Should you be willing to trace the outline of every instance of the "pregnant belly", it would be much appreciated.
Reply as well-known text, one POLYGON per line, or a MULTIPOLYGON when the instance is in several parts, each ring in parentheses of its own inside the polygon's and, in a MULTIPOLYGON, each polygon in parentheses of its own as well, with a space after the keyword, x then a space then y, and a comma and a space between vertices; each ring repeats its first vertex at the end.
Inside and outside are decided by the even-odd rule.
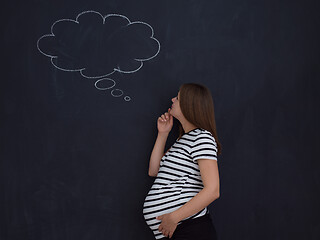
POLYGON ((152 188, 149 192, 145 199, 143 207, 143 211, 144 215, 148 218, 155 216, 171 212, 170 211, 170 210, 180 203, 180 196, 182 188, 182 186, 177 187, 171 186, 172 187, 167 187, 158 189, 152 188))
POLYGON ((143 207, 143 212, 144 218, 147 224, 152 231, 156 239, 161 239, 159 238, 165 237, 162 233, 158 231, 158 229, 161 223, 161 220, 157 220, 156 217, 165 214, 172 212, 176 210, 181 207, 184 203, 181 202, 180 195, 182 187, 175 187, 173 186, 169 188, 168 185, 166 188, 156 189, 151 189, 145 199, 143 207))
MULTIPOLYGON (((173 185, 168 185, 161 188, 151 188, 144 202, 143 207, 143 212, 144 218, 147 224, 152 231, 156 239, 160 239, 166 237, 162 233, 158 231, 158 229, 161 223, 161 220, 157 220, 156 217, 165 214, 170 213, 178 209, 183 206, 186 202, 190 201, 197 193, 201 189, 195 189, 191 191, 186 187, 190 184, 183 185, 179 185, 181 186, 173 185)), ((178 225, 182 223, 181 220, 178 225)))
POLYGON ((143 211, 144 217, 147 222, 154 219, 157 216, 172 212, 179 208, 187 202, 193 197, 201 190, 202 186, 191 186, 195 183, 191 183, 188 176, 182 176, 184 177, 172 180, 166 184, 159 184, 161 179, 156 179, 153 185, 147 195, 145 199, 143 207, 143 211), (192 187, 193 189, 189 188, 192 187))

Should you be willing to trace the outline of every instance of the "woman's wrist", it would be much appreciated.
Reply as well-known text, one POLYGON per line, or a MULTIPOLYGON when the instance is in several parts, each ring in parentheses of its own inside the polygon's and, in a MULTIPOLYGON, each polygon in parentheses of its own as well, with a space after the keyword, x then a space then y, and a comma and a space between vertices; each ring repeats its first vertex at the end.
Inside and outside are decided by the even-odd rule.
POLYGON ((169 132, 162 132, 158 131, 158 135, 161 136, 165 136, 166 138, 169 134, 169 132))
POLYGON ((179 216, 176 211, 174 211, 170 213, 172 219, 177 225, 181 220, 179 217, 179 216))

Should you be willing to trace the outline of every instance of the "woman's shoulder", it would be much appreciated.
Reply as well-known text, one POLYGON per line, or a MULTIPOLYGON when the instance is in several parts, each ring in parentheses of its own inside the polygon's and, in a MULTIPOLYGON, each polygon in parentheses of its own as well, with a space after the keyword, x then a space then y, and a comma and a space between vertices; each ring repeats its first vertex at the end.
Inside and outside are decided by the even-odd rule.
POLYGON ((214 140, 215 140, 211 132, 203 128, 198 127, 188 132, 183 134, 179 140, 179 138, 175 141, 179 141, 180 139, 185 140, 191 141, 193 142, 200 138, 204 137, 213 139, 214 140))
POLYGON ((204 137, 209 138, 215 141, 215 139, 210 131, 207 130, 202 128, 199 128, 197 132, 197 138, 204 137))
POLYGON ((211 135, 213 134, 209 131, 203 128, 198 128, 198 135, 202 134, 206 134, 211 135))

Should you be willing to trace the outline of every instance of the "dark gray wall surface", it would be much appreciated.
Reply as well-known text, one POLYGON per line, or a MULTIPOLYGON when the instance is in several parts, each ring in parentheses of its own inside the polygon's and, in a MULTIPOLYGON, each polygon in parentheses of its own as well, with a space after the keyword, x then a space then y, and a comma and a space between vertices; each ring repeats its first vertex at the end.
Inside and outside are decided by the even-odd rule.
MULTIPOLYGON (((2 37, 1 158, 0 238, 4 240, 65 240, 84 239, 106 240, 153 239, 152 233, 144 221, 142 209, 144 199, 155 178, 147 175, 149 158, 157 135, 157 118, 171 106, 171 98, 176 96, 181 83, 192 82, 204 84, 211 90, 214 101, 218 133, 223 149, 219 156, 220 186, 221 197, 210 205, 209 209, 220 240, 251 240, 320 239, 319 122, 319 90, 318 83, 320 74, 319 27, 319 1, 252 1, 246 0, 198 1, 107 1, 96 0, 88 1, 21 1, 13 0, 2 4, 2 37), (61 71, 52 65, 49 58, 36 49, 39 37, 49 33, 53 23, 60 19, 75 19, 79 13, 92 9, 104 15, 114 13, 124 15, 132 21, 140 21, 150 24, 161 47, 157 56, 145 62, 140 70, 130 74, 117 72, 110 76, 124 93, 121 97, 113 97, 110 90, 99 90, 93 85, 97 79, 83 77, 79 71, 61 71), (124 96, 130 96, 130 101, 125 101, 124 96)), ((166 146, 167 150, 178 136, 176 120, 166 146)), ((102 55, 98 53, 88 62, 93 67, 100 64, 102 55)), ((68 53, 56 46, 54 50, 68 58, 68 53)), ((121 47, 115 41, 115 50, 121 47)), ((131 68, 135 62, 125 66, 131 68)))

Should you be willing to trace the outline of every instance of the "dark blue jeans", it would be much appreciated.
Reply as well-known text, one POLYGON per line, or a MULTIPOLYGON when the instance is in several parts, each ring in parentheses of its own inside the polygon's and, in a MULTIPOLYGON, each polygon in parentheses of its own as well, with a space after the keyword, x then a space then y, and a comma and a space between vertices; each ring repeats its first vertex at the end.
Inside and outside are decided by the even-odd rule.
POLYGON ((167 237, 160 239, 163 240, 217 240, 217 234, 214 226, 211 220, 211 216, 208 214, 205 215, 194 219, 188 219, 177 226, 171 238, 167 237))

